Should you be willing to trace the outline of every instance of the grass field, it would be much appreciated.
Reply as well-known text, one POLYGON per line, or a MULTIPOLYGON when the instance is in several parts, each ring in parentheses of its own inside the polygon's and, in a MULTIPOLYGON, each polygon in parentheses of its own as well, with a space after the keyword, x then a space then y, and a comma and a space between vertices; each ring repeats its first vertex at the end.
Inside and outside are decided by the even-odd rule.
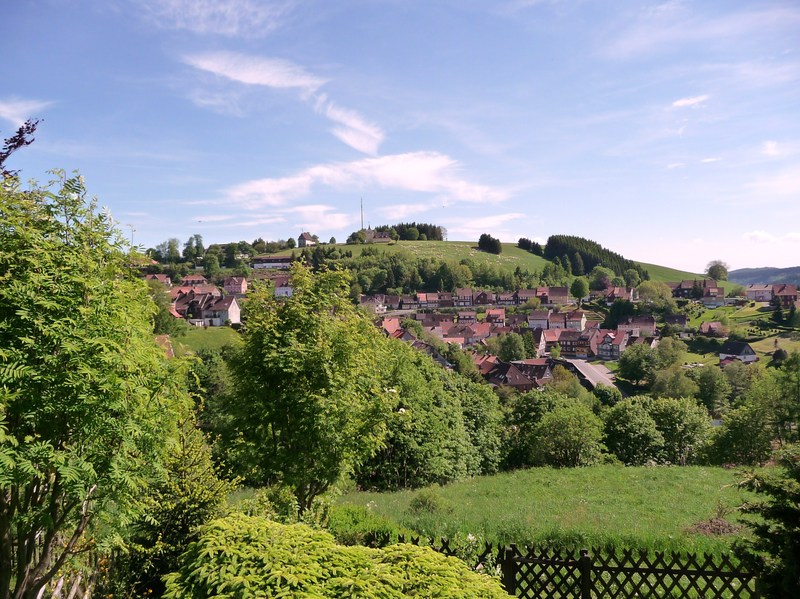
MULTIPOLYGON (((338 244, 339 247, 352 251, 354 256, 358 256, 364 248, 376 248, 387 253, 407 252, 417 257, 433 257, 455 262, 468 258, 478 263, 489 263, 512 273, 518 266, 523 270, 540 272, 549 261, 519 248, 513 243, 502 243, 502 254, 498 255, 478 251, 477 242, 465 241, 399 241, 393 244, 367 245, 350 245, 338 244)), ((664 282, 691 279, 703 276, 696 274, 651 264, 639 263, 647 270, 652 280, 664 282)), ((275 255, 290 255, 293 250, 296 254, 300 249, 282 251, 275 255)))
POLYGON ((226 345, 234 345, 240 343, 240 338, 238 333, 230 327, 211 327, 207 328, 197 327, 190 327, 185 336, 173 338, 173 344, 177 355, 184 355, 189 352, 196 352, 201 349, 218 349, 226 345))
POLYGON ((744 501, 744 494, 735 487, 736 473, 730 470, 702 467, 626 467, 609 465, 574 469, 537 468, 476 479, 422 492, 438 496, 428 511, 412 511, 409 506, 420 491, 388 493, 351 493, 342 497, 339 502, 373 506, 373 510, 425 535, 451 537, 457 534, 479 534, 491 542, 526 544, 545 544, 565 547, 610 546, 653 550, 702 551, 717 554, 728 551, 732 543, 744 531, 718 536, 706 536, 689 528, 722 514, 729 523, 737 523, 734 509, 744 501))

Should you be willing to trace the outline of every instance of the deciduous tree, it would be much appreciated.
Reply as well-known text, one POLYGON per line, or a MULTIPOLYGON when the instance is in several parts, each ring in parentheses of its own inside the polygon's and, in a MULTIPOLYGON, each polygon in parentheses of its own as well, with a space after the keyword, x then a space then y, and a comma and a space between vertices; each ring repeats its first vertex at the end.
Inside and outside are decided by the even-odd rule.
POLYGON ((0 189, 0 599, 35 598, 65 562, 77 552, 85 550, 86 534, 97 521, 125 520, 138 512, 142 490, 163 461, 176 417, 190 406, 178 360, 169 361, 153 339, 151 319, 155 309, 145 283, 129 275, 124 243, 109 214, 97 211, 94 202, 87 200, 82 178, 59 174, 51 187, 21 191, 6 181, 0 189))

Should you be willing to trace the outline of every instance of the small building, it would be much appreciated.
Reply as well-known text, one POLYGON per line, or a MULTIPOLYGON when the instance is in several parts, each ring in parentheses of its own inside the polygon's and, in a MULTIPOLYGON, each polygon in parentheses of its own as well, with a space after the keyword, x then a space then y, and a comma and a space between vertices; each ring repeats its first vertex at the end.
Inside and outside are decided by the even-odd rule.
POLYGON ((316 239, 308 232, 302 232, 298 238, 298 247, 302 248, 315 246, 317 243, 316 239))
POLYGON ((226 294, 237 295, 242 295, 246 294, 248 285, 247 279, 244 277, 228 277, 224 279, 223 288, 226 294))
POLYGON ((292 267, 293 259, 291 256, 255 256, 252 260, 252 265, 254 269, 268 269, 287 270, 292 267))
POLYGON ((749 363, 757 361, 759 359, 756 353, 748 343, 740 341, 727 341, 720 350, 719 355, 720 361, 722 362, 730 358, 738 360, 744 363, 749 363))

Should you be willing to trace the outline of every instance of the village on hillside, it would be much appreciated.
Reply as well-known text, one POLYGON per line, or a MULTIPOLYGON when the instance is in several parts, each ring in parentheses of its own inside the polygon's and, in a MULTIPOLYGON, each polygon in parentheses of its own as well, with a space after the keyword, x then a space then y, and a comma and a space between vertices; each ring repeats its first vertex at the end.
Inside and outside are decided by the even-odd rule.
MULTIPOLYGON (((491 290, 462 287, 450 292, 420 292, 404 294, 360 294, 357 301, 386 335, 407 341, 415 348, 426 353, 447 369, 453 367, 442 348, 453 347, 467 351, 479 373, 491 385, 523 392, 543 387, 553 380, 553 369, 560 365, 576 376, 587 389, 615 385, 615 364, 627 349, 639 345, 656 348, 664 334, 686 341, 701 339, 713 340, 717 362, 721 368, 735 361, 746 364, 759 360, 758 352, 745 340, 730 335, 727 323, 708 319, 692 327, 691 310, 740 309, 748 304, 769 311, 776 309, 795 312, 799 304, 796 284, 749 284, 738 296, 726 296, 725 287, 713 279, 696 278, 665 283, 674 299, 682 303, 682 310, 672 314, 633 314, 609 319, 615 305, 638 306, 642 301, 637 288, 610 284, 606 288, 591 290, 583 297, 573 297, 568 286, 542 286, 526 289, 491 290), (522 337, 524 352, 504 361, 497 353, 497 340, 513 334, 522 337)), ((145 278, 163 285, 169 294, 171 315, 195 327, 241 326, 243 303, 247 301, 248 286, 254 280, 269 281, 276 298, 292 296, 290 267, 300 258, 293 255, 259 255, 249 258, 249 276, 225 276, 220 287, 199 274, 188 274, 176 283, 166 274, 147 274, 145 278)), ((303 231, 298 237, 298 248, 309 248, 318 244, 317 237, 303 231)), ((365 243, 393 242, 387 233, 372 231, 365 243)))

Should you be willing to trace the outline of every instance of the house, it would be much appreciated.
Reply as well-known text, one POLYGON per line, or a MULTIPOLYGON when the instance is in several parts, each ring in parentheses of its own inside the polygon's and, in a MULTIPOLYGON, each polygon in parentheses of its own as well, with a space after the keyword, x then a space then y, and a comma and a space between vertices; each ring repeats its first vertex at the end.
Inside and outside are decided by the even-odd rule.
POLYGON ((554 346, 558 345, 559 343, 560 336, 565 329, 561 328, 562 329, 549 329, 543 330, 542 335, 545 341, 545 346, 546 352, 550 352, 554 346))
POLYGON ((383 314, 386 312, 387 308, 383 301, 383 295, 373 295, 375 296, 361 295, 359 301, 360 306, 371 313, 378 314, 383 314))
POLYGON ((421 309, 431 309, 439 307, 439 294, 434 292, 435 293, 417 293, 417 297, 418 307, 421 309))
POLYGON ((673 314, 671 315, 665 315, 664 318, 665 324, 677 327, 681 327, 685 328, 688 324, 688 319, 687 315, 683 314, 673 314))
POLYGON ((772 286, 772 295, 773 297, 772 301, 779 304, 784 309, 792 307, 798 300, 798 293, 796 285, 780 284, 772 286))
POLYGON ((528 324, 529 328, 533 329, 537 328, 548 329, 549 318, 552 311, 550 310, 533 310, 528 316, 528 324))
POLYGON ((438 304, 440 308, 449 308, 454 307, 454 295, 450 292, 438 292, 439 303, 438 304))
POLYGON ((633 302, 638 301, 638 292, 635 288, 631 288, 614 286, 605 289, 604 291, 600 292, 605 303, 610 306, 617 300, 625 300, 633 302))
POLYGON ((758 302, 768 302, 772 301, 773 285, 768 285, 752 284, 747 286, 746 291, 746 296, 748 300, 758 302))
POLYGON ((493 309, 487 309, 485 317, 485 322, 496 324, 503 326, 505 326, 506 318, 506 313, 505 308, 497 308, 493 309))
POLYGON ((207 285, 208 283, 207 279, 204 276, 196 274, 189 274, 182 278, 181 283, 182 286, 194 286, 207 285))
POLYGON ((475 305, 490 305, 494 303, 495 299, 494 293, 485 291, 477 291, 473 293, 472 304, 475 305))
POLYGON ((252 258, 252 267, 255 269, 272 269, 285 270, 291 267, 293 260, 292 256, 256 256, 252 258))
POLYGON ((581 331, 573 329, 565 329, 561 331, 558 342, 561 349, 561 354, 567 356, 576 356, 577 352, 579 339, 581 336, 581 331))
POLYGON ((457 288, 454 297, 454 303, 456 307, 469 307, 473 305, 473 290, 470 288, 457 288))
POLYGON ((400 320, 399 318, 383 318, 380 323, 380 326, 387 336, 391 336, 397 331, 401 329, 400 320))
POLYGON ((401 303, 401 296, 396 294, 385 294, 384 297, 384 303, 388 309, 392 310, 396 310, 400 309, 401 303))
POLYGON ((617 331, 609 331, 604 334, 598 345, 598 357, 603 360, 618 360, 627 347, 627 344, 631 334, 627 331, 617 329, 617 331))
POLYGON ((244 277, 228 277, 224 279, 223 288, 226 294, 237 295, 242 295, 246 294, 248 285, 247 279, 244 277))
POLYGON ((365 243, 391 243, 393 240, 389 231, 375 231, 370 228, 365 231, 365 243))
POLYGON ((568 287, 547 287, 547 302, 543 302, 551 305, 564 304, 570 304, 570 297, 568 287))
POLYGON ((759 359, 755 352, 748 343, 739 341, 726 341, 720 350, 719 357, 721 362, 729 358, 736 359, 744 363, 749 363, 757 361, 759 359))
POLYGON ((574 310, 574 311, 566 313, 566 328, 579 331, 583 331, 586 326, 587 321, 585 312, 580 310, 574 310))
POLYGON ((598 346, 603 335, 607 331, 603 331, 597 327, 589 327, 582 331, 575 344, 575 356, 579 358, 589 358, 598 355, 598 346))
POLYGON ((725 337, 727 333, 724 326, 720 322, 716 321, 702 323, 699 329, 699 333, 706 336, 713 337, 725 337))
POLYGON ((534 359, 528 359, 512 362, 513 365, 528 378, 533 380, 537 388, 540 388, 552 381, 552 361, 547 358, 536 358, 534 359))
POLYGON ((725 291, 723 287, 715 286, 706 286, 703 292, 703 296, 701 300, 704 306, 710 308, 724 306, 726 302, 725 299, 725 291))
POLYGON ((516 364, 503 362, 498 361, 490 371, 486 374, 484 378, 490 385, 498 387, 509 387, 521 392, 526 392, 538 387, 536 380, 526 375, 516 364))
POLYGON ((475 311, 460 311, 457 313, 458 319, 459 324, 471 324, 477 322, 477 315, 475 311))
POLYGON ((400 303, 400 309, 406 310, 413 309, 418 309, 419 305, 418 301, 415 295, 402 295, 400 303))
POLYGON ((298 238, 298 245, 300 248, 311 247, 317 245, 317 242, 312 235, 308 232, 302 232, 298 238))
POLYGON ((145 281, 156 281, 164 285, 168 288, 172 286, 171 276, 164 274, 149 274, 144 277, 145 281))
POLYGON ((496 297, 496 304, 506 306, 514 305, 516 302, 516 293, 512 292, 499 292, 496 297))
POLYGON ((241 319, 240 317, 241 311, 235 296, 229 295, 220 298, 202 308, 201 317, 205 323, 205 326, 221 326, 231 324, 241 324, 241 319))
POLYGON ((547 350, 546 344, 546 340, 544 334, 544 329, 538 328, 531 331, 528 331, 524 334, 531 334, 533 338, 533 345, 535 352, 536 357, 540 358, 544 356, 547 350))
POLYGON ((630 316, 618 324, 618 330, 628 332, 637 336, 655 336, 656 332, 656 322, 653 316, 646 315, 642 316, 630 316))
POLYGON ((683 280, 677 283, 673 282, 667 284, 672 290, 673 297, 677 298, 694 299, 702 299, 705 295, 707 289, 714 288, 720 289, 717 283, 714 279, 693 279, 689 280, 683 280))
POLYGON ((537 291, 536 289, 521 289, 516 292, 516 303, 520 305, 526 304, 530 300, 538 298, 537 291))
POLYGON ((291 285, 291 277, 288 275, 282 275, 271 278, 274 286, 274 293, 275 297, 291 297, 293 292, 291 285))
POLYGON ((565 313, 555 312, 549 314, 548 318, 547 329, 562 329, 566 328, 566 322, 565 313))

